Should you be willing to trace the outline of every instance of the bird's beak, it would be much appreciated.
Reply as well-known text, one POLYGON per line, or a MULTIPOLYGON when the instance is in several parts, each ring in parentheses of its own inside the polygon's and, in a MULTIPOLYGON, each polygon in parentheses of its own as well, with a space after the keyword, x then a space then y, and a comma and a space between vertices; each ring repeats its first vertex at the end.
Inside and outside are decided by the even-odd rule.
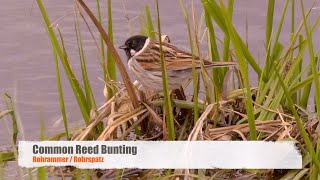
POLYGON ((119 49, 127 49, 128 48, 125 44, 120 46, 119 45, 119 49))

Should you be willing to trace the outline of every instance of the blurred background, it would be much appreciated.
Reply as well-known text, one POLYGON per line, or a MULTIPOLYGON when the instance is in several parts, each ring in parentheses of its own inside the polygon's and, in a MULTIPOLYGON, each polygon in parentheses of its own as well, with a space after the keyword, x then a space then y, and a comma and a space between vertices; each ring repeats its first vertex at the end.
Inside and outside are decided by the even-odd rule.
MULTIPOLYGON (((43 20, 36 2, 25 0, 0 0, 1 4, 0 9, 0 94, 6 92, 13 97, 18 118, 22 124, 19 137, 28 140, 39 140, 40 121, 44 121, 46 137, 64 131, 63 122, 57 123, 60 118, 59 96, 57 89, 55 66, 50 40, 43 25, 43 20)), ((254 56, 260 59, 260 64, 263 64, 265 49, 265 26, 268 0, 247 0, 243 1, 235 1, 233 22, 237 30, 243 38, 247 36, 249 48, 254 56)), ((139 15, 143 14, 145 5, 149 5, 153 18, 155 14, 155 1, 141 0, 119 0, 112 1, 113 15, 113 21, 114 43, 117 48, 131 35, 139 34, 140 30, 139 15), (127 18, 131 19, 129 24, 127 18)), ((74 17, 75 6, 73 0, 42 0, 48 12, 51 22, 56 22, 62 32, 67 50, 72 66, 78 77, 80 77, 80 63, 76 39, 74 17)), ((177 1, 167 0, 160 0, 161 27, 162 33, 169 35, 172 43, 187 50, 190 48, 188 34, 182 11, 177 1)), ((81 28, 86 56, 88 75, 99 107, 104 101, 103 90, 104 84, 99 78, 103 78, 103 73, 99 63, 98 52, 94 41, 85 25, 81 21, 81 28)), ((63 71, 61 72, 68 119, 72 127, 81 127, 83 123, 82 117, 72 91, 63 71)), ((0 120, 0 146, 12 144, 7 136, 10 132, 12 123, 9 117, 0 120)), ((281 39, 282 44, 288 44, 290 37, 290 17, 288 13, 284 22, 281 39), (283 34, 289 34, 285 38, 283 34)), ((284 1, 276 1, 274 22, 277 26, 279 20, 284 1)), ((101 0, 102 16, 106 29, 107 19, 107 1, 101 0)), ((199 21, 203 9, 200 0, 194 2, 196 7, 197 21, 199 21)), ((310 16, 310 23, 314 23, 320 11, 316 8, 310 16)), ((100 37, 90 19, 86 16, 98 43, 100 37)), ((87 5, 96 13, 96 1, 86 0, 87 5)), ((296 6, 297 14, 296 27, 301 20, 300 6, 296 6)), ((0 102, 0 111, 6 108, 1 95, 0 102)), ((189 12, 191 12, 191 1, 185 1, 189 12)), ((314 39, 315 49, 320 46, 319 39, 314 39)), ((305 9, 309 9, 313 2, 307 0, 305 9)), ((125 54, 120 50, 119 52, 125 63, 125 54)), ((254 85, 257 80, 254 75, 251 80, 254 85)), ((217 36, 223 37, 221 32, 217 29, 217 36)), ((315 35, 320 33, 320 29, 316 29, 315 35)), ((319 2, 316 3, 315 7, 319 7, 319 2)), ((202 53, 207 54, 205 48, 202 53)))

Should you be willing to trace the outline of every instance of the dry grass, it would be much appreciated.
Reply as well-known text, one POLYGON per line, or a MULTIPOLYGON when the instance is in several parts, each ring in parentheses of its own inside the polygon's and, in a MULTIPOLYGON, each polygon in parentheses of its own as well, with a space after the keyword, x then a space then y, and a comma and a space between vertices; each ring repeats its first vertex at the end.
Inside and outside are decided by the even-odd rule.
MULTIPOLYGON (((248 48, 232 24, 233 6, 233 0, 228 1, 228 7, 222 2, 202 0, 204 11, 204 17, 198 24, 195 15, 195 10, 192 3, 192 23, 190 25, 188 12, 180 0, 180 6, 186 20, 192 53, 201 56, 199 48, 200 30, 196 25, 205 22, 208 42, 208 57, 215 61, 221 60, 216 40, 220 41, 224 47, 223 54, 224 60, 230 61, 234 56, 239 65, 239 69, 234 69, 238 79, 234 82, 230 75, 232 71, 217 69, 210 73, 202 72, 206 94, 205 100, 198 97, 198 85, 195 80, 193 84, 194 90, 192 101, 188 101, 182 88, 172 92, 173 104, 169 104, 168 92, 166 98, 147 92, 141 92, 137 83, 131 83, 123 64, 109 36, 90 10, 82 0, 76 0, 82 8, 88 15, 99 31, 101 36, 101 43, 105 42, 108 50, 111 54, 120 71, 124 85, 118 85, 111 80, 107 80, 105 87, 110 89, 105 91, 105 96, 108 101, 98 108, 88 106, 93 103, 84 96, 89 93, 84 93, 78 81, 70 81, 77 78, 69 67, 64 46, 60 47, 41 1, 37 0, 53 44, 54 52, 57 52, 68 76, 85 121, 86 127, 72 134, 70 140, 77 141, 87 140, 96 141, 121 140, 176 140, 195 141, 199 140, 216 141, 245 141, 249 140, 270 141, 277 141, 288 140, 295 141, 303 156, 303 170, 229 170, 214 169, 198 170, 142 170, 134 169, 112 170, 82 170, 71 167, 61 167, 49 168, 49 173, 63 177, 74 177, 89 176, 93 178, 113 179, 223 179, 299 179, 308 177, 311 179, 318 176, 319 166, 319 146, 320 142, 316 134, 320 113, 320 97, 316 96, 316 103, 318 110, 318 116, 302 110, 310 98, 310 88, 314 83, 316 92, 320 92, 317 80, 316 62, 313 58, 309 66, 313 68, 303 81, 302 76, 306 70, 296 70, 302 62, 307 41, 311 57, 316 57, 313 51, 312 42, 312 33, 308 32, 307 14, 303 13, 304 19, 296 31, 293 27, 291 41, 286 51, 282 52, 284 46, 279 41, 280 34, 289 0, 286 1, 279 25, 277 30, 273 28, 273 19, 274 1, 269 1, 266 32, 266 65, 261 69, 251 54, 248 48), (251 87, 248 71, 249 64, 259 77, 258 87, 251 87), (296 40, 304 23, 305 25, 306 35, 304 43, 302 35, 298 47, 296 40), (214 26, 224 32, 224 41, 215 36, 214 26), (173 105, 173 116, 167 116, 164 108, 173 105), (295 93, 302 94, 299 88, 304 88, 303 94, 295 101, 291 100, 295 93), (233 82, 233 88, 229 88, 228 80, 233 82), (111 86, 116 94, 109 94, 111 86), (301 110, 301 114, 297 115, 297 109, 301 110), (168 119, 172 120, 167 126, 168 119), (297 52, 297 57, 293 56, 297 52)), ((149 11, 145 22, 148 26, 147 32, 153 34, 152 19, 149 11)), ((159 22, 158 30, 159 40, 161 35, 159 22)), ((318 26, 316 22, 311 31, 318 26)), ((129 16, 125 14, 129 25, 129 16)), ((198 79, 194 73, 193 80, 198 79)), ((294 3, 291 9, 294 13, 294 3)))
MULTIPOLYGON (((149 101, 142 102, 138 108, 134 108, 127 93, 125 88, 119 88, 118 92, 115 96, 105 103, 96 111, 91 111, 90 123, 87 127, 73 134, 72 140, 76 141, 83 140, 95 140, 99 141, 116 140, 167 140, 167 138, 163 115, 162 106, 156 106, 149 101), (103 122, 106 126, 101 134, 96 134, 95 128, 99 122, 103 122), (147 124, 146 132, 141 132, 141 126, 147 124)), ((221 141, 228 141, 232 140, 241 141, 245 141, 249 139, 249 127, 248 123, 237 124, 240 119, 246 113, 243 104, 243 97, 239 96, 234 99, 221 101, 217 103, 207 105, 200 113, 200 117, 195 125, 193 122, 191 113, 194 110, 181 108, 175 105, 175 131, 177 135, 185 129, 181 140, 196 141, 196 140, 221 141), (214 127, 212 118, 216 115, 218 115, 217 127, 214 127), (183 125, 185 119, 188 119, 185 128, 183 125)), ((259 140, 268 141, 274 141, 289 140, 296 141, 298 146, 303 152, 305 145, 294 120, 291 115, 286 113, 278 107, 276 118, 265 121, 256 120, 256 127, 259 140)), ((239 179, 251 179, 258 178, 258 174, 266 179, 271 178, 284 176, 289 170, 280 171, 276 170, 261 170, 260 173, 250 170, 229 170, 209 169, 203 171, 204 178, 211 179, 219 178, 226 179, 234 178, 239 179)), ((126 169, 120 171, 123 178, 138 179, 138 178, 149 179, 161 176, 165 178, 192 177, 197 178, 198 176, 195 170, 175 170, 174 174, 169 177, 165 175, 164 170, 150 170, 126 169)), ((61 167, 57 168, 51 168, 50 173, 61 176, 73 176, 81 171, 75 168, 69 167, 61 167)), ((317 119, 311 117, 306 119, 305 128, 311 137, 316 137, 315 129, 318 123, 317 119)), ((113 179, 116 175, 116 170, 96 170, 90 176, 103 177, 103 179, 113 179)), ((145 94, 136 88, 136 95, 145 94)), ((154 101, 161 101, 163 97, 159 97, 154 101)), ((181 99, 181 102, 188 102, 181 99)))

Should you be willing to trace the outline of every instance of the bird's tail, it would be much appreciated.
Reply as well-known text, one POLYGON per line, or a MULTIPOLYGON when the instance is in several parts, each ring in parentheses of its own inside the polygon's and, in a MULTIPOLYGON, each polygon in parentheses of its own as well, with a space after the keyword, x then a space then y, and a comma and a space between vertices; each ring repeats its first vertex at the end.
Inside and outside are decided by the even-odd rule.
POLYGON ((231 62, 233 61, 228 62, 224 62, 223 61, 219 62, 212 62, 212 65, 215 66, 227 66, 225 67, 230 66, 236 66, 239 64, 236 62, 231 62))
POLYGON ((239 64, 236 62, 230 62, 232 61, 228 62, 221 61, 219 62, 208 62, 208 61, 204 63, 205 67, 211 68, 220 67, 231 67, 236 66, 239 64))

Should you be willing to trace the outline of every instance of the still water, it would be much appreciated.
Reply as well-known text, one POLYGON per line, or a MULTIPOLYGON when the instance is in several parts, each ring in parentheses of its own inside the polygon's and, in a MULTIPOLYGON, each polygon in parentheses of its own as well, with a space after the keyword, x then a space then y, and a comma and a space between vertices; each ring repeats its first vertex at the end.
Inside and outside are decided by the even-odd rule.
MULTIPOLYGON (((60 114, 55 72, 55 68, 50 41, 43 26, 42 17, 36 3, 31 0, 0 0, 1 4, 0 9, 0 93, 7 92, 13 97, 18 116, 21 123, 20 139, 37 140, 39 136, 40 120, 45 123, 46 137, 50 137, 55 133, 64 131, 63 123, 54 123, 60 118, 60 114)), ((262 65, 264 56, 265 22, 267 11, 267 1, 244 0, 242 1, 235 1, 233 22, 240 34, 245 38, 247 21, 248 25, 248 38, 249 48, 255 57, 259 57, 262 65)), ((58 26, 63 34, 69 58, 78 77, 80 77, 80 64, 74 26, 74 0, 43 0, 45 6, 52 22, 58 21, 58 26)), ((113 2, 114 40, 116 47, 122 44, 128 36, 138 34, 140 30, 139 17, 142 13, 146 4, 150 6, 153 16, 155 5, 154 1, 140 0, 118 0, 113 2), (129 28, 126 18, 126 12, 131 20, 129 28), (125 14, 124 5, 127 9, 125 14)), ((189 49, 188 34, 182 12, 177 1, 167 0, 160 0, 160 9, 162 33, 169 35, 172 42, 182 48, 189 49)), ((99 107, 103 101, 103 82, 99 79, 103 74, 99 64, 96 46, 87 28, 82 24, 82 32, 90 81, 99 107)), ((83 121, 67 79, 62 72, 63 86, 68 118, 72 127, 81 127, 83 121)), ((11 134, 11 118, 0 120, 0 146, 9 145, 11 140, 7 134, 11 134)), ((286 44, 290 34, 290 17, 288 12, 283 28, 281 41, 286 44)), ((279 21, 284 1, 277 1, 275 13, 275 23, 279 21)), ((194 1, 198 20, 202 12, 201 1, 194 1)), ((107 11, 106 0, 102 0, 102 14, 106 24, 107 18, 107 11)), ((311 22, 314 22, 319 14, 319 10, 315 9, 311 16, 311 22)), ((91 9, 96 9, 96 1, 86 1, 91 9)), ((297 5, 297 22, 301 20, 300 6, 297 5)), ((97 40, 99 35, 87 16, 97 40)), ((191 13, 191 1, 185 1, 186 6, 191 13)), ((0 110, 5 110, 5 105, 1 98, 0 103, 0 110)), ((310 8, 312 2, 308 1, 305 8, 310 8)), ((221 31, 217 30, 217 36, 223 37, 221 31)), ((257 82, 256 77, 252 76, 252 83, 257 82)), ((122 58, 126 61, 124 53, 120 52, 122 58)), ((319 28, 314 34, 320 34, 319 28)))

